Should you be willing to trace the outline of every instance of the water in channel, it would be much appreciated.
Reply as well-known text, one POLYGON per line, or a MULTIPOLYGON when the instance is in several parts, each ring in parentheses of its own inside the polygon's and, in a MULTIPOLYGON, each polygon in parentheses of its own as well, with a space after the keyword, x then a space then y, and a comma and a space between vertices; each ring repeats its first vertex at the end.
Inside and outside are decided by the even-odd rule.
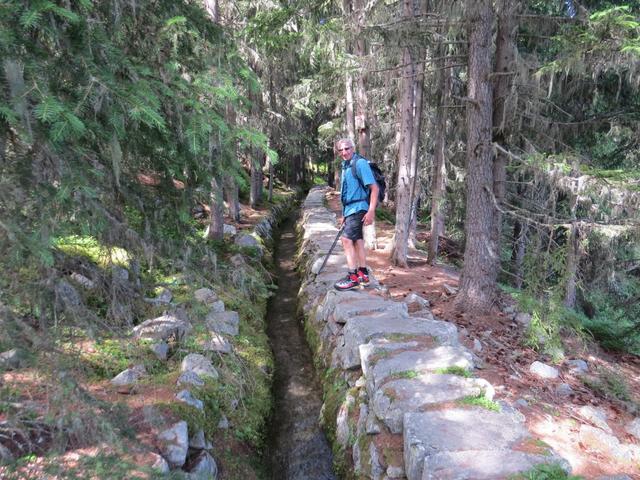
POLYGON ((294 220, 290 217, 276 233, 275 246, 275 259, 278 290, 270 300, 267 314, 268 332, 275 358, 274 397, 275 406, 270 428, 269 452, 272 480, 336 480, 332 467, 332 455, 330 447, 319 425, 319 416, 322 403, 322 392, 314 370, 311 352, 307 344, 301 322, 296 314, 297 298, 300 282, 294 269, 293 260, 296 250, 294 220))

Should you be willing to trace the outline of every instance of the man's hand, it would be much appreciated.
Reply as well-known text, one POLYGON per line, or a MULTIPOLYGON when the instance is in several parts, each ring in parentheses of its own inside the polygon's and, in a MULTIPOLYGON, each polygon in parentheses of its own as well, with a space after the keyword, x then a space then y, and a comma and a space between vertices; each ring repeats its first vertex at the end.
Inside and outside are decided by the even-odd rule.
POLYGON ((363 224, 366 226, 371 225, 375 219, 375 210, 368 210, 366 214, 363 217, 363 224))

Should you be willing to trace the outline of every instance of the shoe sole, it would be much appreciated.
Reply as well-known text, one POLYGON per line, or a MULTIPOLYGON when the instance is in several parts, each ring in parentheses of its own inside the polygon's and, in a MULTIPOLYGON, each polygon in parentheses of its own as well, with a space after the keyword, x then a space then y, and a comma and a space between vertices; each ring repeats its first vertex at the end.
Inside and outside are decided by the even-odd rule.
POLYGON ((346 291, 355 289, 359 287, 360 285, 361 284, 357 284, 349 287, 343 288, 338 287, 334 285, 334 288, 338 291, 346 291))

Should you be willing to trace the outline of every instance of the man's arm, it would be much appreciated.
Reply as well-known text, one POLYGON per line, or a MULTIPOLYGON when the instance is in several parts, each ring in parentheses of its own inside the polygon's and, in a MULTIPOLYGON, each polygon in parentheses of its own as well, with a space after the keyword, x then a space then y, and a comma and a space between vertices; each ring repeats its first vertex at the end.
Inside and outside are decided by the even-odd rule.
POLYGON ((375 218, 375 212, 378 200, 378 196, 379 188, 376 182, 372 183, 374 184, 369 185, 370 193, 369 204, 369 208, 366 214, 364 215, 363 220, 364 225, 368 225, 372 224, 375 218))

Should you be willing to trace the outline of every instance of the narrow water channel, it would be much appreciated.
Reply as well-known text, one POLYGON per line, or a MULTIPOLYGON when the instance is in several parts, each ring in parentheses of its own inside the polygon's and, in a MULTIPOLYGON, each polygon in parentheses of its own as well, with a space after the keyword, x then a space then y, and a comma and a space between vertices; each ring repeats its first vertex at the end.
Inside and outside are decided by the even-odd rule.
POLYGON ((281 227, 275 238, 275 259, 278 290, 270 300, 267 314, 268 332, 274 353, 275 361, 274 395, 275 408, 271 424, 269 444, 272 480, 336 480, 332 466, 332 455, 330 447, 319 425, 319 415, 322 403, 321 388, 314 371, 311 352, 306 342, 302 324, 296 313, 297 295, 300 285, 293 263, 296 247, 294 228, 294 221, 290 216, 281 227))

